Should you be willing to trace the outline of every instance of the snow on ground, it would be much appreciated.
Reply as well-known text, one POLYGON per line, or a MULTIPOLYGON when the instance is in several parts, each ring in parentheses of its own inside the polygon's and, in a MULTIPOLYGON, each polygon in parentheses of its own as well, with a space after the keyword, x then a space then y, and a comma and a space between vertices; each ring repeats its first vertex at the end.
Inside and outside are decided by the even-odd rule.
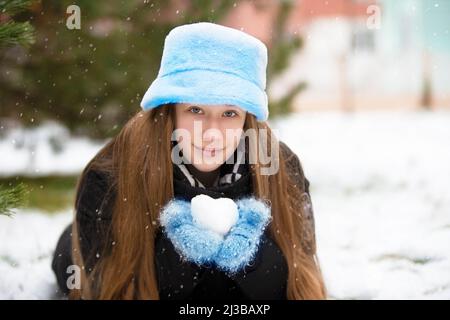
POLYGON ((56 280, 51 269, 51 260, 58 238, 65 227, 70 223, 72 216, 70 210, 55 214, 44 214, 38 211, 25 210, 16 212, 13 218, 0 216, 0 299, 50 299, 57 296, 56 285, 56 280))
MULTIPOLYGON (((311 193, 315 214, 319 257, 331 298, 348 299, 450 299, 450 195, 448 191, 450 184, 450 113, 442 112, 374 112, 350 114, 330 113, 304 113, 271 122, 273 128, 279 129, 278 134, 298 155, 311 185, 311 193)), ((0 216, 0 299, 49 299, 55 297, 55 280, 50 268, 51 255, 60 234, 71 220, 71 210, 55 215, 48 215, 37 212, 19 211, 13 219, 0 216)), ((80 170, 89 159, 88 153, 72 151, 70 156, 53 164, 55 170, 64 171, 80 170)), ((0 173, 15 165, 0 158, 0 173)), ((1 155, 9 146, 0 141, 1 155)), ((21 153, 15 161, 27 156, 21 153)), ((51 160, 52 155, 41 155, 51 160)), ((94 146, 89 141, 83 145, 94 146)))
POLYGON ((30 129, 16 128, 8 131, 1 126, 0 137, 0 176, 13 176, 17 175, 42 176, 53 174, 75 174, 81 171, 86 164, 97 152, 104 143, 93 142, 86 138, 72 137, 65 128, 55 123, 49 122, 39 127, 30 129))
POLYGON ((376 112, 355 114, 300 114, 273 124, 279 131, 280 137, 298 154, 311 185, 311 194, 315 215, 319 257, 331 296, 335 298, 376 299, 450 299, 450 154, 450 113, 405 112, 391 113, 376 112))

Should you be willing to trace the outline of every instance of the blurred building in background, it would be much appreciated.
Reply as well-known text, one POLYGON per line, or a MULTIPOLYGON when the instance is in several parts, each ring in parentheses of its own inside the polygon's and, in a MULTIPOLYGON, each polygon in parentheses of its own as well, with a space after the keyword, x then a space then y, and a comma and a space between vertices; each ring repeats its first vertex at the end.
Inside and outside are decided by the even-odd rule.
MULTIPOLYGON (((289 88, 300 82, 305 82, 308 88, 297 95, 294 105, 297 110, 337 109, 350 111, 357 109, 377 109, 434 108, 450 107, 450 1, 404 0, 400 1, 390 0, 297 0, 287 22, 288 33, 302 36, 305 45, 291 58, 291 67, 270 84, 271 97, 283 96, 289 88)), ((274 1, 244 2, 231 11, 224 24, 245 30, 270 44, 273 21, 276 17, 278 2, 274 1)))

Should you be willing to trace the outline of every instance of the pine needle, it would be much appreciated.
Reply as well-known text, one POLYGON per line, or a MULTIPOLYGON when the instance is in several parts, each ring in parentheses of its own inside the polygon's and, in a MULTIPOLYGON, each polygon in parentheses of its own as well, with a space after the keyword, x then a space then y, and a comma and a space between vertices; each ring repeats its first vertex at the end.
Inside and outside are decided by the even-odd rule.
POLYGON ((18 185, 6 188, 4 186, 0 186, 0 215, 12 216, 14 214, 13 209, 20 207, 23 203, 25 197, 26 187, 21 183, 18 185))

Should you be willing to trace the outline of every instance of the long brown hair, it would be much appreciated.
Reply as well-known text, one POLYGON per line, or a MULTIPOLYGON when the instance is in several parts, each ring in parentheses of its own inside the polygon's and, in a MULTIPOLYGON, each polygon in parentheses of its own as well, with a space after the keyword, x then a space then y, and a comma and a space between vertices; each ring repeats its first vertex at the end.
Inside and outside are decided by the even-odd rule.
MULTIPOLYGON (((172 175, 171 146, 171 136, 174 129, 175 119, 174 107, 169 104, 145 112, 141 111, 128 121, 119 134, 113 139, 92 159, 83 172, 78 183, 78 196, 84 179, 89 170, 98 170, 106 172, 112 178, 111 185, 116 193, 112 221, 103 253, 91 272, 86 272, 80 248, 78 229, 78 223, 73 223, 72 238, 74 263, 81 266, 81 289, 71 291, 70 298, 97 299, 159 299, 154 260, 154 240, 160 210, 174 195, 172 175)), ((300 195, 305 191, 303 186, 293 187, 295 182, 286 172, 285 155, 280 151, 279 171, 272 175, 261 175, 259 163, 250 165, 253 184, 253 192, 256 197, 270 201, 273 219, 270 225, 270 234, 279 246, 286 258, 289 270, 287 290, 287 299, 326 299, 326 290, 315 251, 311 253, 304 249, 305 236, 304 232, 305 218, 303 206, 299 203, 300 195)), ((257 122, 254 116, 247 113, 244 129, 267 129, 269 140, 272 134, 266 122, 257 122)))

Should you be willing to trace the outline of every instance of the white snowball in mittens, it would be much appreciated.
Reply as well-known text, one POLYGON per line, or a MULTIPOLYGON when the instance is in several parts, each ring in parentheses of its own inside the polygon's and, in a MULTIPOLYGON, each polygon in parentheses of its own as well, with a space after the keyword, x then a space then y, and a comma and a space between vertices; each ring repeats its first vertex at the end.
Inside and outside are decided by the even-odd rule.
POLYGON ((191 212, 194 222, 199 226, 215 232, 223 236, 227 234, 231 228, 235 225, 239 217, 238 207, 232 199, 228 198, 220 198, 216 199, 204 194, 194 196, 191 201, 191 212))

